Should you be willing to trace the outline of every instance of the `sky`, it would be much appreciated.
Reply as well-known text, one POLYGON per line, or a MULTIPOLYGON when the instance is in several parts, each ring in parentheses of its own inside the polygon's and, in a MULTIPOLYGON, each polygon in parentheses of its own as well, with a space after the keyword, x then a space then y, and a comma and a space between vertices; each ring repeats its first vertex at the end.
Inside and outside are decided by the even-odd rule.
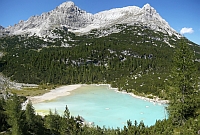
MULTIPOLYGON (((190 40, 200 45, 200 0, 72 0, 75 4, 77 6, 83 10, 87 12, 95 14, 101 11, 108 10, 114 8, 119 8, 127 6, 134 6, 143 7, 147 2, 160 14, 162 18, 166 20, 172 28, 186 37, 190 40)), ((4 27, 11 25, 17 24, 20 20, 28 20, 28 18, 34 15, 40 15, 44 12, 48 12, 48 11, 52 10, 64 2, 69 0, 0 0, 0 25, 4 27)))

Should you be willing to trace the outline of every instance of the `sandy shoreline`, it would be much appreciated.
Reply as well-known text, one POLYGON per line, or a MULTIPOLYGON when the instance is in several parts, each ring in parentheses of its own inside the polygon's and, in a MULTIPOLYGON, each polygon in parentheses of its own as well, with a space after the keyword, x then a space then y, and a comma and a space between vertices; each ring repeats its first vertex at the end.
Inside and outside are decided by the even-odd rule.
POLYGON ((163 100, 157 97, 153 99, 152 99, 145 97, 136 95, 132 93, 123 92, 119 91, 115 91, 117 92, 131 95, 132 97, 141 99, 147 101, 160 104, 166 104, 170 102, 167 100, 163 100))
MULTIPOLYGON (((74 90, 84 85, 85 84, 76 84, 74 85, 68 85, 59 87, 52 90, 51 91, 40 96, 29 97, 29 100, 34 104, 57 98, 57 97, 66 96, 70 94, 70 91, 74 90)), ((136 95, 132 93, 122 92, 124 91, 118 91, 118 89, 116 88, 112 88, 110 84, 90 84, 93 85, 99 86, 102 85, 106 85, 111 89, 115 90, 117 92, 125 94, 128 94, 135 98, 137 98, 147 101, 160 104, 167 104, 168 102, 168 100, 162 100, 158 98, 156 98, 152 99, 136 95)))
POLYGON ((167 100, 163 100, 157 97, 153 99, 152 99, 145 97, 136 95, 132 93, 128 93, 124 91, 118 91, 118 89, 116 88, 112 88, 110 84, 99 84, 102 85, 108 85, 109 87, 109 89, 113 89, 117 92, 119 93, 128 94, 135 98, 137 98, 147 101, 160 104, 166 104, 170 102, 167 100))
POLYGON ((51 91, 40 96, 29 97, 29 100, 34 104, 42 102, 49 100, 55 99, 55 98, 63 96, 66 96, 70 94, 70 91, 74 90, 82 86, 82 84, 78 84, 74 85, 68 85, 59 87, 52 90, 51 91))

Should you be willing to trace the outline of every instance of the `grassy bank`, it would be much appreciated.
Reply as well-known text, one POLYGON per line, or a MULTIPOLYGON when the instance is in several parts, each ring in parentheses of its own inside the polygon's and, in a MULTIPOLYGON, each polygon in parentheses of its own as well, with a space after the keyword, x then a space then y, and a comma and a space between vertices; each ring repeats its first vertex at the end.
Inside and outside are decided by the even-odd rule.
POLYGON ((40 85, 37 87, 25 87, 19 90, 15 89, 9 89, 8 92, 14 93, 21 96, 27 96, 25 97, 30 96, 37 96, 42 95, 48 92, 52 89, 56 89, 55 88, 60 86, 58 85, 40 85))

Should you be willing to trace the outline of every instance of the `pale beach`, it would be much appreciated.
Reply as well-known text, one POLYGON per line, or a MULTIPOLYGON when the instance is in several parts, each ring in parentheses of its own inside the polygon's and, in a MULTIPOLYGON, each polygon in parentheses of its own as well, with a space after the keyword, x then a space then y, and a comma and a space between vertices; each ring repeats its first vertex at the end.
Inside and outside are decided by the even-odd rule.
POLYGON ((43 102, 48 100, 52 100, 59 97, 64 96, 66 96, 70 94, 70 91, 74 90, 82 86, 82 84, 77 84, 75 85, 68 85, 59 87, 52 90, 51 91, 40 96, 38 96, 30 97, 29 99, 33 104, 43 102))

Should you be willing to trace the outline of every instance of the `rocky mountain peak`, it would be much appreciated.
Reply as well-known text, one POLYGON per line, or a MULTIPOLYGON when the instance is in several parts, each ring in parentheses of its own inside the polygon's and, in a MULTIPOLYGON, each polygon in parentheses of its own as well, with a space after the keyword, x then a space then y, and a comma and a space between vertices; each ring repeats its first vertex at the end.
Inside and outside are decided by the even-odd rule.
POLYGON ((3 30, 4 28, 4 27, 0 25, 0 30, 3 30))
POLYGON ((146 3, 148 4, 145 4, 142 8, 143 11, 147 13, 146 14, 152 15, 157 14, 156 10, 152 7, 151 8, 150 4, 146 3))
POLYGON ((160 16, 154 8, 149 5, 151 4, 146 4, 142 7, 141 11, 143 14, 143 19, 145 19, 147 21, 159 21, 163 20, 161 16, 160 18, 160 16))
POLYGON ((68 15, 71 14, 72 15, 73 14, 78 16, 83 13, 85 13, 87 12, 80 9, 80 8, 75 5, 72 1, 67 1, 69 2, 65 2, 60 5, 51 12, 53 14, 62 15, 64 18, 64 15, 68 15))
POLYGON ((65 2, 58 6, 58 8, 65 8, 74 7, 75 6, 74 2, 70 1, 66 1, 68 2, 65 2))
POLYGON ((150 8, 154 8, 152 7, 151 7, 149 3, 146 4, 142 7, 148 9, 150 8))

